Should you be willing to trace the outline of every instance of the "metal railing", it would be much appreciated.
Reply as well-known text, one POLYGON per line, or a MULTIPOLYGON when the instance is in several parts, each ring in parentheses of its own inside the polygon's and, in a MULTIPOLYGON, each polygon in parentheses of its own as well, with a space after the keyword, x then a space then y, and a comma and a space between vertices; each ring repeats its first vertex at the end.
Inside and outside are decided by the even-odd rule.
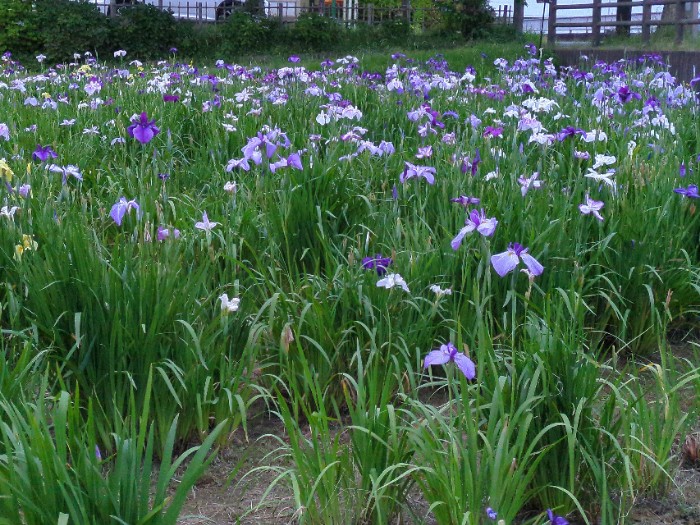
POLYGON ((561 33, 560 28, 576 29, 585 34, 589 34, 593 45, 599 45, 603 36, 612 32, 605 29, 610 28, 615 29, 614 33, 628 35, 636 31, 641 33, 643 42, 648 44, 653 29, 663 26, 675 26, 675 40, 678 45, 683 41, 686 26, 700 27, 700 20, 698 16, 698 1, 670 0, 643 0, 602 2, 602 0, 593 0, 589 3, 581 3, 573 5, 558 5, 556 0, 550 0, 547 32, 548 42, 553 45, 561 33), (558 18, 560 12, 569 10, 591 10, 590 18, 586 20, 571 20, 572 16, 565 20, 558 18), (610 15, 602 15, 604 10, 614 12, 610 15))
MULTIPOLYGON (((359 0, 311 0, 310 5, 301 6, 298 0, 261 0, 259 8, 253 10, 254 14, 278 18, 285 23, 293 23, 301 14, 314 13, 333 18, 346 23, 364 23, 370 25, 380 24, 390 20, 406 20, 410 23, 417 23, 424 28, 443 16, 437 8, 413 8, 406 0, 400 7, 377 7, 370 3, 360 5, 359 0)), ((145 3, 171 13, 175 19, 199 22, 224 22, 235 11, 251 11, 248 6, 244 7, 243 0, 147 0, 145 3)), ((124 10, 133 5, 132 0, 92 0, 100 11, 109 16, 116 17, 124 10)))

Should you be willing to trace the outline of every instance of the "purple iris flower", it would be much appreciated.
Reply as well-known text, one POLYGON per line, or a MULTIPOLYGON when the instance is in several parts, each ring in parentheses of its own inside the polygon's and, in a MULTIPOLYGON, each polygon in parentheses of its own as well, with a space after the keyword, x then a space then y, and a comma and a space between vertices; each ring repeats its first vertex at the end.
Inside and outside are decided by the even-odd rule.
POLYGON ((569 522, 564 517, 556 515, 551 509, 547 509, 547 514, 550 524, 551 525, 569 525, 569 522))
POLYGON ((286 162, 288 167, 291 167, 301 171, 303 167, 299 153, 292 153, 287 157, 286 162))
POLYGON ((392 197, 394 201, 398 200, 398 190, 395 184, 394 184, 392 188, 392 197))
POLYGON ((688 198, 700 198, 700 194, 698 191, 698 186, 693 184, 686 188, 680 187, 673 190, 674 192, 682 195, 688 198))
POLYGON ((463 353, 460 352, 451 341, 446 345, 441 345, 439 349, 433 350, 427 354, 424 360, 424 369, 434 365, 443 365, 453 361, 468 380, 473 380, 476 375, 475 363, 463 353))
POLYGON ((288 61, 292 63, 297 63, 301 61, 300 57, 296 55, 293 55, 288 58, 288 61))
POLYGON ((177 239, 181 236, 181 231, 175 228, 170 228, 162 226, 159 226, 157 230, 157 240, 161 242, 170 237, 177 239))
POLYGON ((237 168, 241 168, 245 171, 250 171, 250 166, 246 157, 241 159, 230 159, 226 167, 226 171, 229 172, 237 168))
POLYGON ((155 125, 155 120, 148 120, 146 112, 142 112, 139 117, 132 118, 132 125, 127 128, 127 131, 130 136, 143 144, 147 144, 149 142, 160 132, 159 128, 155 125))
POLYGON ((451 242, 451 246, 455 251, 458 250, 465 236, 475 230, 485 237, 493 236, 498 222, 495 218, 488 218, 486 217, 483 209, 479 212, 472 210, 465 221, 465 225, 451 242))
POLYGON ((502 277, 503 277, 516 268, 521 260, 525 264, 531 275, 536 276, 543 274, 544 267, 533 257, 528 253, 528 249, 517 243, 510 243, 506 252, 491 256, 491 263, 495 271, 502 277))
POLYGON ((483 133, 483 137, 486 138, 494 137, 498 137, 502 136, 503 132, 503 128, 502 127, 498 127, 486 126, 483 133))
POLYGON ((51 158, 57 158, 57 153, 52 149, 51 145, 42 146, 38 144, 35 150, 32 154, 32 158, 40 162, 45 162, 51 158))
POLYGON ((118 226, 121 226, 125 215, 132 209, 136 209, 138 214, 140 207, 137 202, 133 199, 128 201, 125 197, 121 197, 119 201, 113 205, 110 212, 110 216, 118 226))
POLYGON ((375 254, 374 257, 366 257, 362 259, 362 265, 363 269, 368 270, 376 269, 377 275, 382 277, 386 272, 388 267, 392 264, 393 260, 389 257, 384 257, 380 254, 375 254))
POLYGON ((557 141, 562 142, 567 138, 572 137, 576 135, 581 135, 585 138, 587 133, 582 129, 571 126, 567 126, 557 133, 557 141))
POLYGON ((586 215, 591 214, 600 221, 605 220, 599 212, 604 206, 604 202, 591 199, 589 195, 586 195, 586 202, 579 205, 579 209, 582 215, 586 215))
POLYGON ((55 164, 49 164, 45 166, 49 171, 62 174, 62 184, 65 185, 66 184, 68 175, 69 175, 80 181, 84 179, 78 167, 73 165, 63 166, 59 166, 55 164))
POLYGON ((170 94, 163 94, 163 101, 166 102, 178 102, 180 98, 178 95, 170 94))
POLYGON ((522 176, 518 178, 518 182, 521 186, 521 193, 524 198, 532 187, 534 189, 539 189, 544 183, 544 181, 538 180, 539 176, 539 172, 534 172, 532 176, 528 177, 522 176))
POLYGON ((486 511, 487 516, 490 520, 495 521, 497 518, 497 512, 492 508, 487 506, 486 511))
POLYGON ((622 105, 634 99, 638 100, 641 99, 641 94, 631 91, 627 85, 624 85, 620 87, 615 95, 615 97, 622 105))
POLYGON ((450 199, 450 202, 457 203, 467 208, 469 205, 477 205, 481 202, 480 198, 470 196, 462 195, 458 197, 450 199))
POLYGON ((685 177, 687 173, 687 169, 685 163, 686 162, 681 162, 679 169, 679 175, 681 178, 685 177))
POLYGON ((434 176, 436 173, 436 169, 432 167, 420 166, 415 165, 405 161, 405 168, 400 177, 400 182, 403 183, 412 178, 419 177, 425 178, 430 185, 434 184, 435 180, 434 176))
POLYGON ((461 171, 464 175, 465 173, 470 172, 472 176, 475 176, 478 169, 478 166, 481 161, 480 153, 477 147, 475 156, 473 160, 468 157, 463 158, 461 166, 461 171))

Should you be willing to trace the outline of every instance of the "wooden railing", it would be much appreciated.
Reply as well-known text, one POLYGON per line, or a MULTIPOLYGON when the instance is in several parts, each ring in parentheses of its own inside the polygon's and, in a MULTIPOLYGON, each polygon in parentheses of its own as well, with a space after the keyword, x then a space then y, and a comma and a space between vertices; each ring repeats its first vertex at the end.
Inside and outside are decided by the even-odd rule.
POLYGON ((641 28, 642 42, 649 43, 653 27, 666 26, 675 26, 675 40, 679 45, 683 40, 686 26, 696 26, 700 25, 698 17, 698 1, 693 2, 681 0, 641 0, 604 2, 600 0, 593 0, 588 3, 581 3, 574 5, 558 5, 556 0, 550 0, 547 34, 549 44, 555 44, 560 28, 581 28, 591 35, 592 45, 599 45, 606 28, 616 28, 618 33, 622 27, 628 35, 633 27, 641 28), (568 10, 586 10, 591 10, 591 16, 589 21, 575 21, 558 19, 559 14, 568 10), (664 16, 659 19, 657 14, 652 13, 654 6, 672 9, 671 16, 664 16), (615 9, 616 13, 616 20, 604 20, 600 14, 605 10, 615 9), (634 17, 631 12, 635 8, 642 8, 641 16, 634 17))

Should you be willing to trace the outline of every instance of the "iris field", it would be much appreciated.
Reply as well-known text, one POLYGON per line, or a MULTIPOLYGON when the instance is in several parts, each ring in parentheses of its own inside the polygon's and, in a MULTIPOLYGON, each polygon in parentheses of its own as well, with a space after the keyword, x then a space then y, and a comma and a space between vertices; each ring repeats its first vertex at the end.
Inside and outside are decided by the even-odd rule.
POLYGON ((527 45, 520 58, 475 53, 472 66, 454 68, 439 54, 426 61, 395 53, 386 69, 368 69, 355 57, 315 60, 293 57, 281 68, 226 63, 193 65, 171 56, 147 65, 118 52, 108 64, 78 53, 73 63, 50 66, 39 57, 29 72, 7 52, 0 63, 0 488, 0 524, 176 524, 189 492, 220 449, 258 423, 261 411, 284 423, 268 465, 232 471, 231 483, 246 482, 264 470, 276 472, 271 489, 287 491, 293 503, 285 522, 316 524, 370 523, 509 524, 623 523, 636 500, 668 493, 686 435, 698 427, 700 371, 693 338, 700 319, 699 101, 694 86, 678 82, 656 56, 608 64, 583 60, 577 68, 559 68, 538 49, 527 45), (421 512, 409 503, 417 498, 426 504, 421 512))

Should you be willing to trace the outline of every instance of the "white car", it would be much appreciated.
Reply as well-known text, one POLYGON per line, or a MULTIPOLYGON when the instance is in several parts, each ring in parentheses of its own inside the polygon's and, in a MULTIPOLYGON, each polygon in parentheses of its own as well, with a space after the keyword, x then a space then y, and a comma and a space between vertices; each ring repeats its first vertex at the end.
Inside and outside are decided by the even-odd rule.
MULTIPOLYGON (((195 21, 220 21, 226 19, 233 11, 243 9, 246 0, 93 0, 97 7, 108 16, 112 15, 112 10, 116 9, 116 15, 123 9, 136 4, 147 4, 171 12, 174 18, 195 21)), ((268 14, 268 0, 261 0, 261 14, 268 14)))

